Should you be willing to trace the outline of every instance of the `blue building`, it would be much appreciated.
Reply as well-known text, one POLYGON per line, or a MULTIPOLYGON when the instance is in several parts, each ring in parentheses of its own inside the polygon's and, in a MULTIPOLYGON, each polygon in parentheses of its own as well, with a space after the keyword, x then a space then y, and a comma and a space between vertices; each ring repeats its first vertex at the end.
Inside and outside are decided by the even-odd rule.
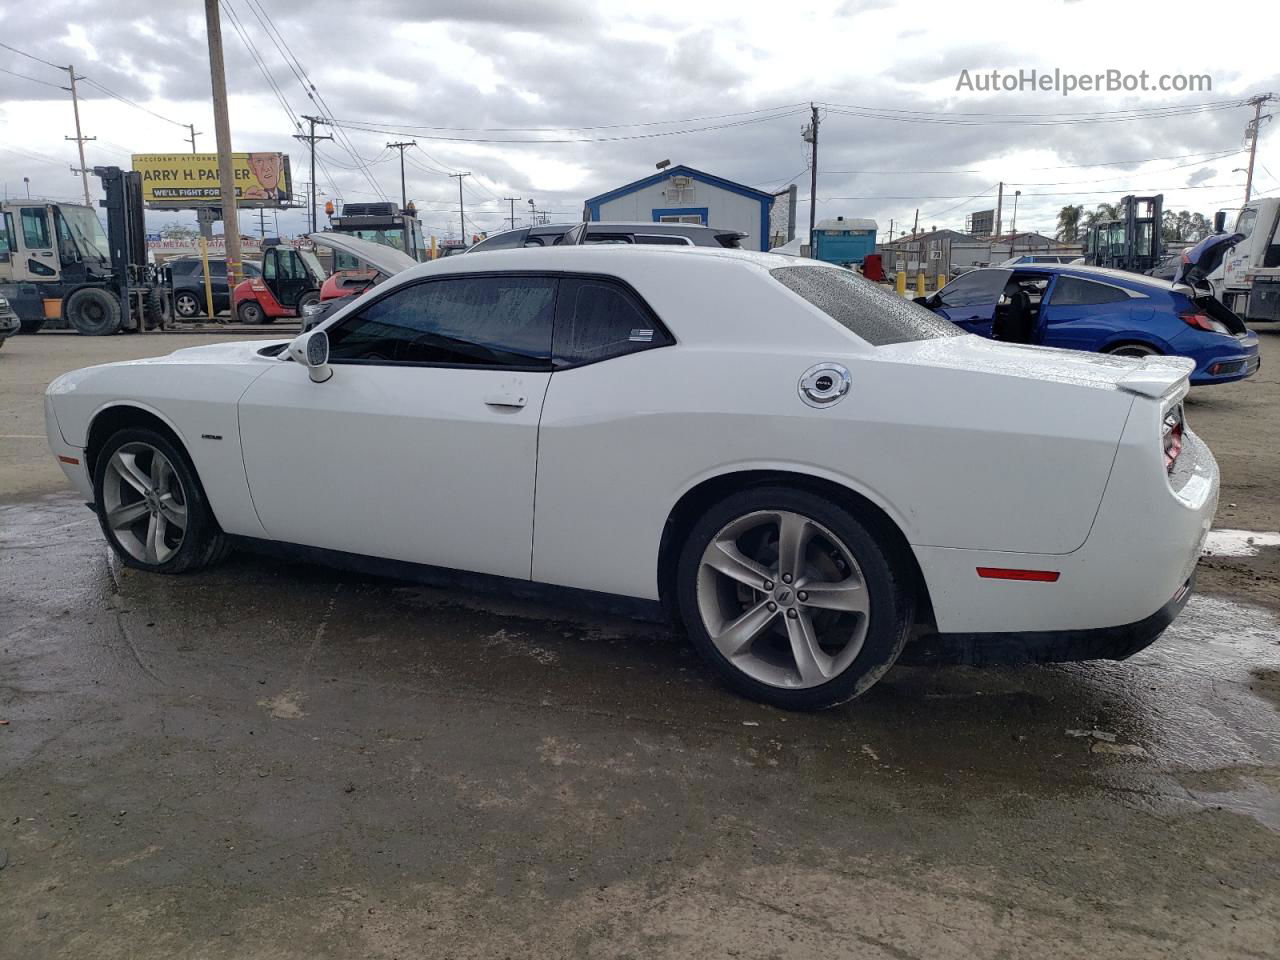
POLYGON ((875 252, 877 224, 875 220, 855 218, 840 217, 820 221, 815 226, 811 240, 812 258, 831 263, 843 265, 860 265, 868 254, 875 252))
POLYGON ((727 180, 681 164, 591 198, 585 202, 584 217, 589 221, 670 222, 694 223, 740 232, 746 235, 741 244, 744 249, 769 250, 770 212, 775 199, 773 194, 727 180))

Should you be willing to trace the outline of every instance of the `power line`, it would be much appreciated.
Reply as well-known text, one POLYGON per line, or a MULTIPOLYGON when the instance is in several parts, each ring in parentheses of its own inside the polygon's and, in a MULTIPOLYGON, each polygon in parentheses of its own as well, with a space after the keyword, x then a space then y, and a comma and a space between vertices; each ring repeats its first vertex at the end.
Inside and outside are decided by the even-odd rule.
POLYGON ((60 90, 66 90, 61 85, 43 80, 23 74, 12 71, 5 68, 0 68, 1 72, 29 81, 47 86, 60 90))
MULTIPOLYGON (((757 114, 807 106, 806 101, 790 104, 760 108, 753 110, 690 118, 587 126, 568 125, 556 126, 504 127, 457 127, 428 125, 398 124, 410 129, 451 132, 547 132, 604 130, 654 126, 670 124, 702 122, 757 114)), ((365 121, 335 121, 341 123, 356 123, 365 121)), ((386 121, 389 125, 395 121, 386 121)))
POLYGON ((100 83, 88 77, 83 77, 84 81, 115 100, 143 111, 160 120, 186 129, 188 125, 162 115, 114 91, 100 83))
POLYGON ((22 56, 58 70, 62 70, 66 69, 62 65, 56 64, 30 53, 24 51, 0 41, 0 46, 22 56))
POLYGON ((1084 111, 1059 111, 1018 113, 1014 112, 977 112, 926 110, 903 108, 881 107, 859 104, 821 103, 830 109, 867 110, 882 113, 892 113, 916 116, 921 115, 946 116, 987 117, 1002 120, 1013 118, 1075 118, 1092 119, 1100 117, 1124 115, 1131 118, 1185 111, 1196 112, 1202 109, 1228 109, 1244 105, 1249 101, 1241 98, 1229 100, 1209 101, 1187 104, 1169 104, 1144 108, 1130 108, 1107 111, 1088 110, 1084 111))
POLYGON ((1240 106, 1239 101, 1227 104, 1201 108, 1172 110, 1162 113, 1133 114, 1126 116, 1108 116, 1066 117, 1048 120, 1038 120, 1009 116, 987 119, 956 119, 950 116, 932 116, 921 113, 905 114, 899 111, 893 112, 873 109, 855 110, 831 109, 832 113, 866 119, 875 119, 911 123, 925 123, 972 126, 995 125, 1048 126, 1127 122, 1137 120, 1159 119, 1226 110, 1240 106))
POLYGON ((556 144, 604 142, 621 142, 720 130, 795 116, 808 111, 791 110, 784 112, 738 121, 692 128, 608 137, 538 138, 457 137, 413 132, 406 128, 358 121, 335 121, 335 126, 360 132, 413 137, 446 142, 556 144))
POLYGON ((260 0, 246 0, 251 11, 263 26, 274 44, 294 73, 308 98, 315 103, 321 114, 335 130, 335 140, 351 155, 352 159, 363 164, 362 169, 366 179, 378 196, 387 199, 385 195, 344 131, 338 130, 333 122, 333 114, 323 96, 308 74, 305 67, 292 51, 287 42, 260 0))

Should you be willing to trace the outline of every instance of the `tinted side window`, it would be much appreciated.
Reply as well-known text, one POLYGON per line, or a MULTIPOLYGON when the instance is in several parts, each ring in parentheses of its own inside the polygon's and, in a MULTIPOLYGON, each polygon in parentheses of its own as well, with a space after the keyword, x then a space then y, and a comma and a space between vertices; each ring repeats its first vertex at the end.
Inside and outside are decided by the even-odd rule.
POLYGON ((940 306, 949 307, 976 306, 997 303, 1011 274, 1006 270, 976 270, 965 274, 947 283, 937 295, 940 306))
POLYGON ((210 260, 209 264, 211 277, 221 279, 225 279, 227 275, 227 269, 225 260, 210 260))
POLYGON ((1118 288, 1070 276, 1059 276, 1051 298, 1052 305, 1063 306, 1088 305, 1125 301, 1130 298, 1125 292, 1118 288))
POLYGON ((555 281, 549 277, 458 277, 424 282, 400 288, 329 329, 330 357, 336 362, 404 363, 547 368, 550 363, 555 281))
POLYGON ((472 248, 471 252, 485 252, 498 249, 505 249, 522 247, 529 231, 528 227, 504 232, 485 239, 479 244, 472 248))
POLYGON ((620 285, 605 280, 586 278, 568 278, 561 281, 556 314, 554 356, 557 367, 589 363, 672 343, 672 338, 661 326, 650 310, 629 291, 620 285))

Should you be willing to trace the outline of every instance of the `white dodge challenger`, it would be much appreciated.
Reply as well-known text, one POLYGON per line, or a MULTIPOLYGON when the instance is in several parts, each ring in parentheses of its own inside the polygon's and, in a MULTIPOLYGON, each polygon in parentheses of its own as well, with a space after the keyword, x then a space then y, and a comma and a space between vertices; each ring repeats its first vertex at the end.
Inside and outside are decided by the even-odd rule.
POLYGON ((786 708, 826 708, 862 693, 899 659, 1035 662, 1126 657, 1153 641, 1185 605, 1200 547, 1215 511, 1219 476, 1212 455, 1182 420, 1190 360, 1124 358, 995 343, 973 336, 847 271, 812 261, 706 248, 591 246, 503 251, 416 265, 367 292, 294 341, 230 343, 179 350, 166 357, 85 368, 55 379, 45 398, 48 440, 66 475, 91 503, 122 562, 156 574, 198 570, 240 544, 397 575, 540 584, 663 604, 714 670, 739 693, 786 708))

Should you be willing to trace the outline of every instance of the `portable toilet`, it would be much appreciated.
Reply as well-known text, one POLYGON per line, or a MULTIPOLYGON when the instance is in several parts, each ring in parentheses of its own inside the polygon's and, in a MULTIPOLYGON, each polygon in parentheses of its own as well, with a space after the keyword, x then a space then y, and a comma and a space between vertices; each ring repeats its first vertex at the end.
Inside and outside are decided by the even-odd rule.
POLYGON ((843 265, 861 265, 865 257, 875 251, 877 224, 875 220, 860 218, 847 218, 840 216, 833 219, 822 220, 815 226, 811 240, 813 258, 829 263, 843 265))

